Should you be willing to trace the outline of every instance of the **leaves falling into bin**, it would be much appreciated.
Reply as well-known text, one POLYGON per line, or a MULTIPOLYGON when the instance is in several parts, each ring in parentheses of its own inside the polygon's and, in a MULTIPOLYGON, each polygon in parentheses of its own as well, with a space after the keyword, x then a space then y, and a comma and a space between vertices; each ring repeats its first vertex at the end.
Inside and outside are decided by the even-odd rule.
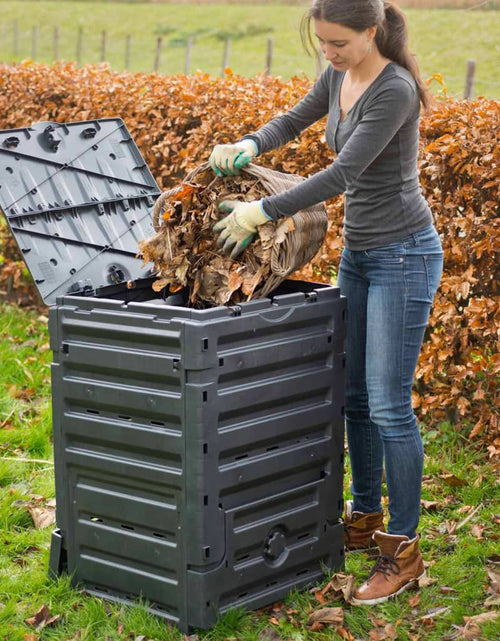
POLYGON ((290 274, 311 260, 319 249, 327 232, 327 214, 323 204, 314 206, 282 220, 261 225, 254 240, 236 260, 224 255, 217 246, 217 236, 213 231, 214 224, 226 214, 219 211, 218 204, 225 199, 254 200, 288 189, 305 178, 252 165, 242 170, 241 175, 222 178, 215 176, 209 166, 205 163, 190 173, 179 187, 164 192, 156 202, 153 218, 155 234, 139 243, 139 254, 145 262, 154 264, 158 278, 153 284, 153 289, 158 292, 168 288, 168 294, 187 288, 189 295, 189 305, 199 307, 240 303, 247 300, 264 297, 272 291, 290 274))

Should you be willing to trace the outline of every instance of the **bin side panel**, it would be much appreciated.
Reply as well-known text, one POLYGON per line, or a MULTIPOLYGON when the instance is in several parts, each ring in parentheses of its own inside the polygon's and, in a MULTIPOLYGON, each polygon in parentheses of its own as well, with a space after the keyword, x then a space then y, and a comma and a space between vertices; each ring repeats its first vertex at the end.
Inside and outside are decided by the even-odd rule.
POLYGON ((101 309, 98 301, 95 309, 64 307, 58 309, 59 320, 55 333, 60 346, 54 351, 53 378, 54 420, 54 444, 57 455, 58 481, 58 519, 67 549, 68 569, 76 584, 83 584, 87 591, 127 602, 139 596, 180 627, 185 620, 184 483, 185 452, 181 360, 182 328, 162 324, 163 333, 155 327, 155 316, 140 314, 128 315, 119 307, 101 309))

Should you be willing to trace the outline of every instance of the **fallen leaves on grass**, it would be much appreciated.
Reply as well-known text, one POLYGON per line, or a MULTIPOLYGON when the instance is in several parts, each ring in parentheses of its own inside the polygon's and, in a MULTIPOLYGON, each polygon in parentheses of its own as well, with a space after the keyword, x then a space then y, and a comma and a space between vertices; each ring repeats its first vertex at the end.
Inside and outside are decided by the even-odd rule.
POLYGON ((482 638, 480 630, 481 626, 488 622, 494 621, 499 617, 499 612, 495 611, 486 612, 476 615, 470 617, 464 616, 465 625, 461 630, 461 636, 468 641, 475 641, 482 638))
POLYGON ((467 481, 463 479, 458 477, 452 473, 446 472, 439 475, 439 478, 450 487, 458 487, 462 486, 467 485, 467 481))
POLYGON ((32 517, 35 529, 40 529, 51 526, 55 523, 55 499, 47 499, 39 495, 32 495, 29 501, 19 500, 12 503, 16 507, 21 507, 26 509, 32 517))
POLYGON ((349 575, 341 573, 335 573, 330 580, 322 589, 314 589, 313 592, 317 601, 323 604, 341 599, 342 599, 349 603, 354 587, 355 580, 353 575, 349 575))
POLYGON ((354 641, 354 637, 348 630, 343 627, 344 619, 344 611, 342 607, 329 607, 316 610, 310 614, 307 622, 307 626, 310 631, 320 631, 326 626, 332 627, 335 632, 339 637, 348 641, 354 641))
POLYGON ((45 627, 52 625, 60 619, 60 615, 51 616, 49 608, 45 603, 32 617, 25 619, 25 623, 34 627, 38 630, 40 630, 45 627))

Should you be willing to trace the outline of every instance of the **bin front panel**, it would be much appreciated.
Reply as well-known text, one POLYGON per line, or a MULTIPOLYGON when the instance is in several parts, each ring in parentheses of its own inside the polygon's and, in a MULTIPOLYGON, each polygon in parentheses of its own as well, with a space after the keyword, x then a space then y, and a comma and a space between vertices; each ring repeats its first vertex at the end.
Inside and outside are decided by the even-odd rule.
POLYGON ((320 579, 324 567, 339 568, 343 562, 341 536, 337 524, 342 510, 345 300, 335 291, 311 298, 300 292, 300 282, 294 291, 282 297, 243 304, 237 309, 187 310, 161 305, 85 298, 65 297, 51 313, 51 339, 53 347, 54 444, 57 456, 58 519, 67 546, 69 571, 93 593, 126 602, 141 595, 155 612, 176 623, 181 630, 212 625, 218 613, 235 606, 260 607, 292 589, 320 579))

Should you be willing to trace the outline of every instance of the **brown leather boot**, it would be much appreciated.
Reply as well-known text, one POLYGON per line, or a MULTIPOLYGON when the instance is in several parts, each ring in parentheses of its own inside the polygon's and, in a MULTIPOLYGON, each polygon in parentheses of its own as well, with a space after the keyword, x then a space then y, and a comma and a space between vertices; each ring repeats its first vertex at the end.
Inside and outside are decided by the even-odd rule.
POLYGON ((418 547, 419 535, 410 540, 407 536, 393 535, 378 531, 372 536, 380 549, 380 553, 368 579, 355 590, 351 598, 351 602, 356 605, 369 605, 381 603, 415 585, 419 579, 425 576, 425 571, 421 554, 418 547))
POLYGON ((345 541, 345 547, 347 551, 362 550, 368 551, 377 549, 376 545, 371 538, 375 531, 384 531, 383 516, 383 512, 367 513, 352 511, 353 502, 349 500, 345 505, 344 523, 345 541))

